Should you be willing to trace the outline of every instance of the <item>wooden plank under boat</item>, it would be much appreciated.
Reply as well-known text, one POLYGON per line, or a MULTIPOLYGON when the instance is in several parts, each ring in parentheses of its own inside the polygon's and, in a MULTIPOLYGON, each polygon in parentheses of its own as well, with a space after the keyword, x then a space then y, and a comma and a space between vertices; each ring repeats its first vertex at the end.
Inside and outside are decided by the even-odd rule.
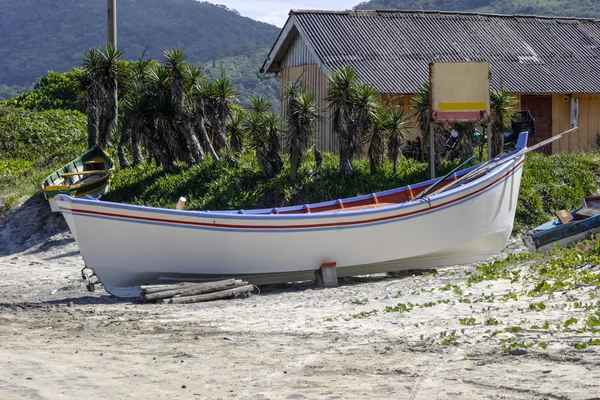
POLYGON ((313 279, 315 271, 325 263, 336 262, 338 277, 409 269, 430 268, 481 261, 501 251, 505 246, 512 231, 523 167, 527 133, 523 133, 516 150, 498 159, 453 174, 435 185, 437 189, 419 198, 420 193, 431 188, 435 180, 373 194, 300 206, 255 210, 208 211, 187 211, 120 204, 59 195, 54 199, 73 233, 87 267, 92 269, 107 291, 119 297, 137 297, 140 293, 139 285, 218 280, 231 278, 242 279, 254 284, 261 284, 313 279))
POLYGON ((524 241, 530 251, 545 251, 553 248, 557 246, 566 246, 588 238, 595 234, 600 232, 600 197, 596 196, 589 196, 584 199, 582 207, 570 213, 571 218, 569 222, 565 223, 561 222, 560 219, 550 221, 530 230, 524 237, 524 241))
POLYGON ((113 162, 109 155, 98 146, 94 147, 76 159, 67 164, 47 177, 42 183, 42 190, 46 199, 49 201, 52 211, 57 212, 59 211, 54 200, 55 196, 61 194, 67 195, 73 197, 78 197, 89 196, 94 198, 98 198, 107 192, 110 186, 115 170, 113 162))

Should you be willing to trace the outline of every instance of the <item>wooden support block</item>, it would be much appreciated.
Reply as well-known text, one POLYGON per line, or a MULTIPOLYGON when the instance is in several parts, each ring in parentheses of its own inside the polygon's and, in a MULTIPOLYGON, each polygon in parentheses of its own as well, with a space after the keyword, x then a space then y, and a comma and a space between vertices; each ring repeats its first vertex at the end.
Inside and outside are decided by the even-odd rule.
POLYGON ((564 210, 560 210, 555 213, 555 214, 562 224, 566 224, 572 221, 573 219, 573 217, 568 211, 564 210))
POLYGON ((324 288, 333 288, 338 287, 338 283, 336 262, 329 262, 321 265, 321 267, 315 272, 316 278, 316 284, 324 288))

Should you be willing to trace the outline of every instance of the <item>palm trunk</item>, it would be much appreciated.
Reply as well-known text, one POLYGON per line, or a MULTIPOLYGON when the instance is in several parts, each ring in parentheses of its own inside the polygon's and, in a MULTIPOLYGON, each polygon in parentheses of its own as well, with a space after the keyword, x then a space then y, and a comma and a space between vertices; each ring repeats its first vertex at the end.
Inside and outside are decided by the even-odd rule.
POLYGON ((125 147, 129 139, 128 136, 127 131, 122 131, 118 146, 118 155, 119 161, 121 168, 126 168, 130 166, 130 164, 126 156, 125 151, 125 147))
POLYGON ((344 176, 348 176, 352 175, 352 158, 351 156, 352 152, 350 147, 347 143, 340 140, 340 171, 344 176))
POLYGON ((205 122, 203 117, 199 117, 196 122, 196 126, 205 147, 207 147, 209 152, 214 160, 217 161, 220 159, 211 142, 207 131, 205 126, 205 122))
POLYGON ((181 129, 184 136, 186 140, 191 153, 191 158, 193 161, 193 163, 201 163, 204 159, 204 153, 196 136, 194 133, 190 121, 184 120, 178 124, 181 129))
POLYGON ((494 124, 492 127, 491 132, 487 134, 492 134, 492 141, 491 146, 492 154, 492 158, 502 153, 504 145, 504 136, 502 126, 494 124))
POLYGON ((91 148, 96 145, 98 136, 98 117, 97 108, 90 101, 86 108, 87 119, 88 141, 88 148, 92 149, 91 148))
POLYGON ((140 141, 140 136, 139 132, 135 129, 131 131, 131 137, 133 156, 133 165, 135 166, 139 165, 143 162, 143 158, 142 149, 140 141))
MULTIPOLYGON (((202 162, 204 159, 204 153, 200 144, 193 130, 191 123, 185 114, 184 110, 185 104, 185 95, 183 85, 183 78, 181 75, 181 71, 177 68, 173 68, 172 73, 173 72, 171 90, 172 88, 172 100, 174 107, 176 126, 180 133, 186 140, 191 156, 192 164, 202 162)), ((188 157, 188 165, 190 159, 188 157)))
POLYGON ((290 161, 290 178, 293 183, 296 179, 297 175, 297 171, 300 163, 299 160, 299 153, 298 148, 294 146, 294 147, 291 148, 290 161))
POLYGON ((270 129, 269 136, 269 146, 268 153, 269 161, 271 165, 272 173, 271 178, 277 174, 283 170, 283 163, 279 154, 279 137, 274 129, 270 129))

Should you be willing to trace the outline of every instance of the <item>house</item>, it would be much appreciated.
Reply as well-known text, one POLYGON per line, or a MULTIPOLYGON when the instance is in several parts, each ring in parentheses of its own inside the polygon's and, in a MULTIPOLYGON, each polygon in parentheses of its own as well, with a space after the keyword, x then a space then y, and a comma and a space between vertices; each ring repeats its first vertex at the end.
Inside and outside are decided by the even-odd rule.
POLYGON ((362 81, 370 84, 379 92, 384 103, 399 106, 409 111, 412 97, 422 83, 427 81, 430 62, 473 61, 490 61, 493 90, 504 89, 517 96, 519 109, 530 110, 536 121, 536 137, 531 140, 536 143, 568 129, 577 121, 579 130, 553 143, 546 152, 576 151, 595 148, 600 129, 600 20, 511 15, 425 11, 309 11, 293 10, 263 65, 261 72, 279 74, 282 88, 297 80, 316 98, 325 114, 316 127, 317 144, 320 149, 332 152, 337 150, 336 137, 332 134, 329 113, 325 99, 327 91, 327 77, 334 71, 346 65, 352 65, 362 81))

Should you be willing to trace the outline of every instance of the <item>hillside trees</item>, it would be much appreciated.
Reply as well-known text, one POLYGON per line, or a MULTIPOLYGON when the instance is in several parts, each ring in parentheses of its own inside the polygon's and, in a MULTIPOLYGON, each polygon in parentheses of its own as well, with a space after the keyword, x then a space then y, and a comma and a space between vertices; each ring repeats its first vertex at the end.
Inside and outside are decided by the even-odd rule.
POLYGON ((597 18, 600 13, 600 6, 597 2, 588 0, 463 0, 372 0, 363 2, 353 8, 357 10, 374 10, 378 9, 397 10, 433 10, 456 11, 473 11, 508 14, 521 14, 561 16, 591 18, 597 18))
POLYGON ((33 85, 33 90, 20 93, 9 99, 7 104, 32 110, 41 111, 55 109, 85 111, 82 93, 78 86, 77 77, 78 72, 74 70, 70 72, 61 73, 53 71, 48 71, 48 75, 38 78, 38 82, 33 85))

